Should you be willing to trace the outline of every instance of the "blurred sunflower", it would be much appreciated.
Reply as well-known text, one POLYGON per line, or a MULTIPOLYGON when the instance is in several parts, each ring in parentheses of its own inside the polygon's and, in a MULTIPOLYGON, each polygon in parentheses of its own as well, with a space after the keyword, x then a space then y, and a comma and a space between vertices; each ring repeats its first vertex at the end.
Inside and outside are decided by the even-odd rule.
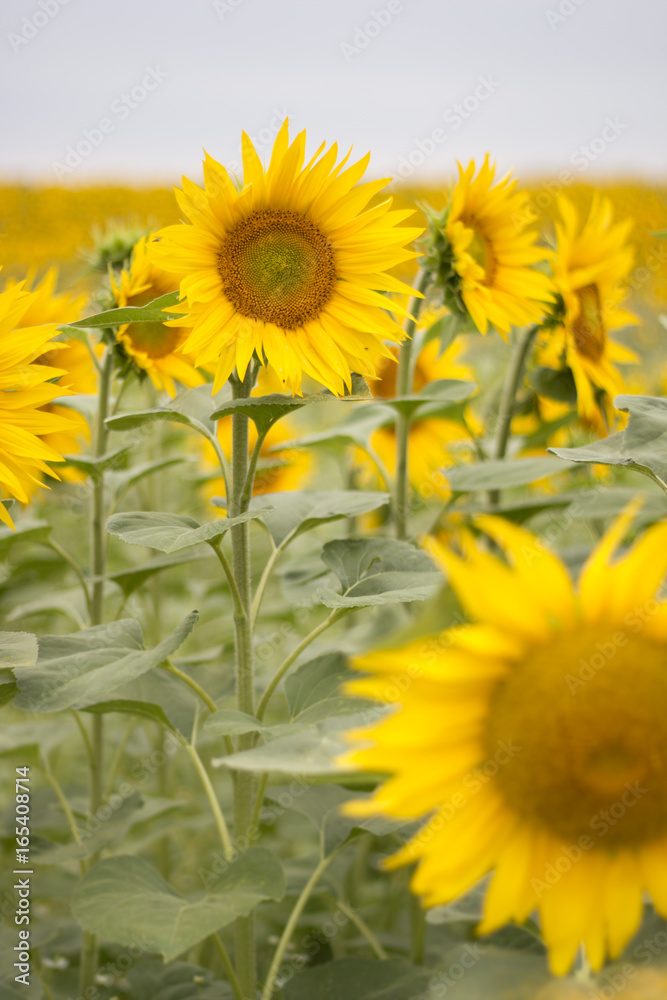
MULTIPOLYGON (((72 430, 73 424, 71 418, 49 411, 47 405, 60 396, 71 394, 72 390, 52 382, 67 373, 63 369, 36 362, 55 346, 52 342, 58 333, 57 325, 21 326, 25 314, 36 304, 38 293, 27 293, 19 283, 0 293, 0 489, 3 495, 27 503, 34 485, 41 485, 41 475, 59 478, 46 462, 63 462, 62 456, 45 440, 46 436, 72 430)), ((6 508, 0 502, 0 520, 12 528, 13 522, 6 508)))
POLYGON ((553 281, 563 304, 556 314, 557 326, 545 333, 539 354, 541 363, 556 367, 565 364, 571 369, 577 389, 577 408, 581 417, 596 426, 603 426, 595 392, 595 388, 604 390, 610 410, 612 397, 624 389, 623 378, 613 363, 636 364, 639 360, 635 352, 609 339, 608 331, 640 321, 621 306, 626 294, 625 284, 633 265, 634 251, 627 241, 632 220, 614 223, 611 202, 595 192, 588 217, 582 226, 575 209, 568 199, 561 197, 558 202, 561 221, 556 223, 557 252, 553 265, 553 281))
MULTIPOLYGON (((173 398, 176 393, 175 381, 189 388, 202 384, 206 378, 198 372, 182 349, 189 332, 184 327, 158 322, 124 324, 117 330, 117 339, 126 355, 132 360, 139 370, 147 374, 156 389, 165 391, 173 398)), ((111 288, 118 307, 143 305, 178 288, 178 280, 152 263, 147 255, 147 247, 150 240, 154 238, 152 234, 138 240, 133 249, 129 271, 123 268, 117 278, 111 271, 111 288)))
MULTIPOLYGON (((47 271, 41 282, 35 283, 35 274, 31 270, 21 285, 24 291, 29 292, 35 297, 17 324, 17 329, 55 323, 60 325, 81 319, 87 296, 56 292, 57 270, 53 268, 47 271)), ((72 338, 61 341, 36 359, 35 363, 64 369, 65 373, 56 384, 77 394, 94 394, 97 390, 97 378, 91 357, 86 346, 78 340, 72 338)), ((68 421, 59 432, 41 435, 43 441, 61 455, 77 454, 81 451, 82 441, 90 441, 90 429, 84 416, 71 408, 55 403, 50 403, 43 409, 68 421)), ((74 468, 64 467, 60 473, 60 478, 70 482, 82 480, 86 476, 74 468)), ((31 497, 37 489, 37 483, 25 482, 26 491, 31 497)), ((7 290, 16 288, 18 283, 9 279, 6 285, 7 290)), ((99 355, 103 349, 101 345, 96 350, 99 355)))
MULTIPOLYGON (((470 433, 460 421, 438 417, 417 418, 411 422, 409 434, 408 473, 411 485, 420 496, 438 496, 442 498, 449 496, 448 485, 439 470, 454 463, 453 453, 472 446, 470 433)), ((454 343, 438 358, 439 344, 434 340, 426 344, 420 353, 414 366, 413 391, 418 392, 431 382, 438 379, 474 380, 474 372, 459 360, 464 347, 458 342, 454 343)), ((396 439, 395 426, 391 425, 377 429, 371 436, 370 444, 383 463, 389 474, 394 476, 396 461, 396 439)), ((396 393, 397 365, 386 361, 379 371, 377 380, 369 381, 369 387, 373 396, 379 400, 393 398, 396 393)), ((360 482, 369 488, 377 487, 377 472, 368 454, 361 449, 354 449, 354 462, 359 470, 360 482)), ((476 433, 481 432, 481 425, 468 408, 466 412, 466 424, 476 433)), ((424 318, 424 326, 430 325, 433 320, 424 318)))
POLYGON ((552 252, 536 245, 537 232, 526 229, 524 218, 528 194, 516 191, 516 183, 507 176, 494 185, 495 165, 490 165, 488 153, 477 176, 475 162, 471 161, 465 169, 459 163, 459 179, 453 190, 449 204, 441 215, 431 218, 431 250, 426 259, 444 290, 446 305, 468 313, 478 330, 484 334, 491 323, 505 339, 512 325, 519 327, 540 322, 553 295, 553 287, 549 278, 532 266, 550 258, 552 252))
POLYGON ((369 155, 343 170, 348 157, 337 163, 337 146, 321 147, 304 167, 306 134, 302 131, 290 145, 286 120, 277 135, 266 171, 247 135, 243 134, 243 186, 235 186, 224 167, 207 155, 204 165, 205 190, 201 190, 184 177, 182 191, 175 192, 180 206, 192 225, 170 226, 160 231, 150 249, 151 259, 167 270, 184 275, 180 290, 187 299, 191 332, 185 346, 200 367, 216 363, 214 392, 220 388, 235 369, 242 379, 253 355, 276 372, 292 393, 299 393, 304 373, 339 395, 350 389, 352 372, 373 377, 381 359, 390 356, 384 340, 401 342, 405 335, 389 312, 404 314, 403 309, 380 293, 384 291, 411 292, 411 288, 385 272, 392 267, 417 256, 405 246, 423 231, 398 225, 413 211, 390 211, 391 197, 367 209, 368 203, 388 182, 379 180, 356 186, 367 168, 369 155))
MULTIPOLYGON (((289 419, 282 419, 271 427, 262 444, 252 495, 259 495, 301 489, 312 471, 312 459, 308 450, 295 448, 281 449, 280 445, 294 439, 295 434, 290 429, 289 419)), ((266 369, 262 369, 252 395, 259 396, 279 392, 282 386, 277 376, 266 369)), ((231 459, 232 443, 232 418, 228 417, 218 421, 218 439, 226 456, 231 459)), ((206 482, 203 493, 208 503, 215 496, 226 496, 224 479, 220 476, 206 482)), ((204 440, 202 452, 206 466, 218 468, 218 461, 212 446, 204 440)), ((250 420, 248 429, 249 435, 249 454, 253 451, 257 441, 257 430, 254 422, 250 420)))
POLYGON ((391 774, 368 801, 349 803, 347 813, 429 819, 415 837, 389 861, 389 868, 418 860, 411 887, 430 906, 450 902, 494 868, 479 932, 486 934, 513 920, 520 924, 537 909, 553 972, 566 974, 582 941, 595 971, 608 955, 618 957, 642 920, 644 889, 649 892, 659 913, 667 915, 667 603, 654 600, 667 570, 667 522, 653 527, 623 557, 611 562, 638 508, 632 504, 604 536, 584 567, 576 595, 564 566, 533 534, 495 516, 479 517, 477 524, 506 554, 506 562, 477 546, 468 535, 463 559, 433 540, 428 547, 448 576, 466 612, 477 621, 398 649, 378 651, 358 659, 354 665, 372 676, 353 682, 349 690, 394 704, 397 710, 374 727, 351 735, 371 742, 348 755, 358 767, 391 774))

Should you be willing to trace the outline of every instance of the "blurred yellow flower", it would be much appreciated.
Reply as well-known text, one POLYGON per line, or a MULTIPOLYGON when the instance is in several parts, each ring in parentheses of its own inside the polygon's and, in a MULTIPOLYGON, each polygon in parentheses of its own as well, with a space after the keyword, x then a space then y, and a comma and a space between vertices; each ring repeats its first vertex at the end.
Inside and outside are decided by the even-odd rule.
MULTIPOLYGON (((117 330, 117 339, 123 350, 139 369, 148 375, 156 389, 165 391, 173 398, 176 393, 175 381, 189 388, 202 384, 205 379, 182 349, 189 332, 186 328, 158 322, 124 324, 117 330)), ((153 235, 142 237, 134 246, 129 270, 123 269, 117 278, 111 271, 111 288, 118 306, 140 306, 178 288, 178 279, 152 263, 147 254, 148 243, 153 239, 153 235)))
POLYGON ((455 296, 461 300, 478 330, 485 334, 490 323, 506 338, 511 327, 540 322, 545 313, 546 305, 554 296, 550 279, 532 266, 551 257, 550 251, 536 245, 537 233, 518 220, 528 199, 526 192, 516 192, 516 181, 510 181, 508 176, 494 184, 495 170, 487 155, 477 177, 475 162, 471 161, 465 169, 459 164, 459 180, 454 189, 444 219, 444 233, 449 246, 446 256, 454 275, 447 279, 455 296))
POLYGON ((579 415, 595 426, 604 426, 595 394, 597 388, 605 391, 610 412, 612 397, 623 390, 623 379, 613 363, 638 363, 636 353, 609 339, 608 331, 639 322, 635 316, 621 307, 626 294, 625 284, 633 264, 634 252, 627 239, 633 221, 614 223, 610 200, 595 194, 588 217, 582 226, 572 203, 564 197, 558 199, 561 220, 556 226, 558 250, 553 265, 554 284, 563 301, 563 321, 555 330, 544 332, 540 353, 541 363, 557 367, 564 362, 572 371, 577 390, 577 404, 579 415))
MULTIPOLYGON (((36 307, 39 293, 27 293, 19 283, 0 293, 0 488, 4 497, 12 497, 26 504, 35 485, 41 485, 41 475, 59 478, 46 462, 62 462, 62 455, 47 442, 46 436, 72 430, 73 421, 68 417, 50 411, 46 406, 59 396, 71 394, 72 390, 52 382, 67 373, 63 369, 36 362, 51 349, 58 332, 56 323, 34 326, 21 326, 25 314, 36 307)), ((13 522, 5 506, 0 503, 0 520, 11 527, 13 522)))
MULTIPOLYGON (((81 319, 87 296, 56 292, 57 270, 51 267, 40 282, 36 283, 34 271, 29 272, 21 287, 36 296, 17 324, 17 328, 30 327, 53 323, 60 325, 81 319)), ((65 373, 56 384, 76 394, 94 394, 97 390, 97 377, 90 354, 85 344, 73 338, 61 341, 36 359, 35 363, 65 369, 65 373)), ((42 435, 42 440, 60 455, 75 455, 82 451, 82 442, 90 441, 90 429, 84 416, 72 408, 56 403, 51 403, 42 408, 66 421, 62 429, 54 433, 42 435)), ((85 480, 85 475, 74 468, 66 467, 60 471, 59 478, 71 482, 85 480)), ((32 497, 38 488, 36 482, 25 481, 26 492, 32 497)), ((7 289, 15 288, 18 284, 10 279, 6 284, 7 289)), ((96 350, 99 356, 103 350, 99 344, 96 350)))
POLYGON ((347 763, 391 775, 368 800, 348 803, 348 814, 427 819, 426 824, 390 862, 390 867, 418 861, 411 888, 430 906, 446 903, 462 894, 489 870, 495 870, 479 931, 485 935, 513 920, 520 924, 537 909, 552 971, 561 976, 571 967, 579 945, 584 942, 592 968, 600 969, 607 955, 618 957, 642 920, 644 889, 650 894, 659 913, 667 915, 667 604, 655 599, 667 570, 667 524, 654 525, 625 555, 611 562, 637 511, 634 504, 613 525, 587 560, 576 594, 564 565, 534 535, 499 517, 481 516, 476 523, 506 555, 503 560, 464 536, 465 559, 432 540, 427 547, 447 574, 467 614, 475 621, 398 649, 383 649, 355 660, 355 667, 371 675, 350 684, 350 692, 394 704, 395 710, 375 726, 350 735, 365 742, 349 754, 347 763))

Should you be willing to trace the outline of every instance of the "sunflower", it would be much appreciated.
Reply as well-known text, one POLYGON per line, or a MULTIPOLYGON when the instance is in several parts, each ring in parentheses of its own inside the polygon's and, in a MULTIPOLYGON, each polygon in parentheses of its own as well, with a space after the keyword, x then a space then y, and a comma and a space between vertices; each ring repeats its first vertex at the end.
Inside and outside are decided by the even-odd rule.
MULTIPOLYGON (((139 369, 148 375, 156 389, 165 391, 173 398, 176 393, 175 380, 189 388, 202 384, 206 379, 193 365, 181 348, 190 331, 181 326, 157 322, 143 322, 122 325, 117 332, 117 339, 123 350, 139 369)), ((152 263, 147 254, 148 242, 154 238, 152 234, 138 240, 133 249, 129 271, 123 268, 117 279, 111 271, 111 288, 118 307, 143 305, 178 288, 178 280, 152 263)))
POLYGON ((507 176, 494 185, 495 165, 490 165, 488 153, 477 176, 475 162, 471 161, 465 169, 459 164, 459 180, 453 190, 449 204, 442 215, 431 220, 431 241, 434 248, 427 259, 443 287, 447 304, 468 314, 479 331, 485 334, 490 323, 506 338, 512 325, 519 327, 540 322, 553 295, 551 280, 532 266, 550 257, 550 251, 535 245, 537 233, 526 229, 522 217, 529 197, 527 193, 515 191, 516 183, 507 176))
MULTIPOLYGON (((86 301, 86 295, 75 296, 69 293, 56 293, 57 271, 53 268, 48 270, 41 282, 35 284, 35 273, 30 271, 22 285, 23 290, 33 293, 34 297, 26 312, 17 323, 17 329, 52 323, 64 324, 74 322, 81 318, 86 301)), ((97 390, 97 378, 91 357, 86 346, 76 339, 71 338, 62 341, 39 357, 34 362, 63 369, 67 372, 57 381, 58 385, 77 394, 94 394, 97 390)), ((90 429, 84 416, 70 408, 54 402, 43 408, 47 411, 68 421, 69 426, 55 433, 42 435, 43 441, 61 455, 78 454, 81 450, 81 442, 90 440, 90 429)), ((59 477, 70 482, 84 480, 85 475, 74 468, 65 467, 59 477)), ((32 497, 38 487, 36 482, 25 481, 26 492, 32 497)), ((17 288, 17 282, 8 279, 6 289, 17 288)), ((103 349, 100 344, 96 349, 99 356, 103 349)))
MULTIPOLYGON (((471 436, 460 421, 439 417, 426 417, 421 420, 418 415, 411 423, 409 432, 408 473, 412 487, 423 497, 435 496, 446 497, 450 494, 446 481, 440 470, 454 463, 453 452, 471 448, 471 436)), ((431 382, 438 379, 474 380, 474 374, 471 368, 461 362, 460 356, 464 348, 458 341, 454 343, 438 358, 439 344, 434 340, 426 344, 420 353, 414 366, 413 391, 418 392, 431 382)), ((396 445, 395 426, 380 427, 370 438, 371 447, 382 461, 390 475, 394 475, 396 459, 396 445)), ((395 397, 397 365, 387 361, 378 370, 378 379, 369 383, 371 393, 377 400, 388 399, 395 397)), ((377 478, 369 455, 361 449, 355 449, 354 461, 360 472, 361 478, 368 486, 377 486, 377 478)), ((477 431, 481 430, 480 424, 468 409, 465 421, 477 431)))
POLYGON ((287 120, 277 135, 268 167, 264 169, 248 136, 243 133, 243 187, 237 188, 221 165, 207 155, 204 164, 205 189, 201 190, 184 177, 182 191, 175 192, 180 206, 193 225, 165 227, 151 246, 151 258, 166 270, 185 274, 180 287, 188 302, 191 332, 184 349, 194 354, 197 366, 216 365, 214 392, 219 389, 235 369, 242 379, 253 355, 279 375, 282 385, 298 395, 304 373, 340 396, 351 389, 352 372, 374 378, 380 360, 390 356, 384 340, 403 341, 405 334, 389 312, 404 314, 403 309, 380 293, 387 291, 412 293, 409 287, 385 272, 416 255, 405 246, 423 231, 398 225, 413 211, 390 211, 391 197, 369 208, 367 203, 387 185, 384 179, 357 186, 369 163, 369 154, 344 170, 349 155, 337 163, 337 146, 321 146, 305 166, 305 131, 289 144, 287 120))
POLYGON ((647 890, 660 914, 667 916, 667 604, 654 598, 667 571, 667 522, 654 526, 622 557, 612 561, 638 507, 634 503, 612 526, 584 565, 576 594, 563 564, 526 530, 495 516, 481 516, 476 524, 506 553, 505 561, 465 539, 466 559, 433 541, 428 544, 474 624, 459 626, 399 649, 373 652, 354 664, 372 676, 352 682, 351 691, 395 704, 397 711, 360 735, 372 742, 350 754, 355 765, 392 775, 368 802, 348 804, 348 813, 429 819, 417 834, 389 863, 389 867, 419 861, 411 886, 427 906, 448 903, 494 869, 479 932, 488 934, 512 920, 521 923, 537 909, 553 972, 566 974, 582 942, 596 971, 608 954, 617 957, 638 927, 643 913, 642 892, 647 890))
MULTIPOLYGON (((262 495, 270 493, 301 489, 312 471, 312 459, 307 449, 281 448, 283 444, 294 440, 295 434, 290 429, 290 420, 283 419, 272 426, 263 441, 260 451, 260 459, 253 486, 253 495, 262 495)), ((281 384, 277 376, 266 369, 262 369, 251 395, 260 396, 280 391, 281 384)), ((224 453, 231 459, 232 441, 232 418, 228 417, 218 421, 218 439, 224 453)), ((224 479, 220 476, 206 482, 204 494, 208 502, 215 496, 226 496, 224 479)), ((218 461, 214 449, 207 441, 203 443, 203 457, 207 466, 218 467, 218 461)), ((257 430, 254 422, 250 421, 248 431, 249 437, 248 444, 251 455, 257 441, 257 430)))
POLYGON ((567 198, 560 196, 558 204, 562 222, 556 224, 557 252, 553 265, 554 285, 562 301, 561 315, 557 315, 558 325, 546 334, 540 353, 541 363, 558 366, 563 361, 571 369, 577 389, 577 407, 581 417, 596 426, 601 426, 600 412, 596 402, 595 389, 601 389, 611 398, 624 389, 623 379, 613 363, 637 363, 639 359, 634 352, 609 339, 607 331, 638 322, 638 318, 621 307, 626 294, 625 284, 634 261, 634 251, 627 241, 632 221, 614 222, 611 201, 595 193, 587 220, 581 225, 575 208, 567 198))
MULTIPOLYGON (((0 487, 3 495, 27 504, 34 484, 41 485, 40 476, 44 474, 58 480, 58 476, 46 462, 63 462, 62 456, 46 440, 47 436, 71 430, 74 424, 69 417, 49 411, 48 406, 55 398, 69 394, 73 391, 53 382, 66 373, 63 368, 35 362, 55 347, 52 342, 59 332, 56 323, 36 326, 21 326, 23 318, 36 303, 38 293, 27 293, 20 282, 0 293, 0 487)), ((0 502, 0 520, 13 528, 13 522, 4 505, 0 502)))

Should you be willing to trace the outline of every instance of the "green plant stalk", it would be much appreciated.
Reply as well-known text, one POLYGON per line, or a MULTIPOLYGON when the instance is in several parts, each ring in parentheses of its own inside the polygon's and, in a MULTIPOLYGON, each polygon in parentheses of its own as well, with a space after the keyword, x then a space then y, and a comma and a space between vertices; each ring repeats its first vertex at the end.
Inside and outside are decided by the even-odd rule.
MULTIPOLYGON (((408 473, 408 453, 410 418, 402 413, 396 413, 396 461, 394 514, 397 538, 404 539, 407 533, 409 480, 408 473)), ((414 360, 412 356, 413 340, 424 299, 416 296, 411 303, 411 317, 407 322, 405 327, 406 339, 400 347, 396 387, 396 397, 410 395, 412 388, 414 360)), ((431 281, 431 273, 426 270, 421 273, 418 290, 424 296, 431 281)))
POLYGON ((388 960, 388 956, 386 952, 371 929, 357 912, 341 900, 337 900, 336 905, 358 930, 366 940, 377 959, 382 961, 388 960))
MULTIPOLYGON (((101 470, 93 479, 91 519, 91 566, 92 586, 90 600, 90 626, 101 624, 103 620, 106 562, 105 511, 105 491, 104 474, 101 470)), ((112 349, 107 347, 101 367, 94 454, 96 458, 103 456, 106 450, 108 431, 105 421, 108 415, 114 366, 114 355, 112 349)), ((103 762, 104 736, 103 715, 94 715, 92 719, 90 785, 90 812, 94 815, 102 802, 103 786, 103 762)), ((96 935, 84 931, 83 936, 80 967, 80 993, 84 995, 93 988, 97 966, 98 942, 96 935)))
POLYGON ((319 879, 339 851, 338 849, 320 861, 302 891, 291 913, 275 951, 261 996, 261 1000, 272 1000, 276 981, 284 955, 293 935, 300 917, 319 879))
MULTIPOLYGON (((252 716, 255 715, 253 650, 252 645, 252 584, 251 579, 249 523, 245 522, 230 528, 232 552, 232 574, 238 590, 239 602, 234 608, 236 665, 237 709, 252 716)), ((242 514, 250 501, 246 486, 249 468, 248 441, 249 417, 237 412, 232 415, 232 486, 229 513, 232 517, 242 514)), ((253 913, 236 919, 234 928, 235 944, 235 964, 244 999, 255 1000, 257 985, 256 970, 255 922, 253 913)), ((237 840, 247 836, 251 826, 254 812, 254 783, 252 775, 239 771, 233 775, 234 799, 234 835, 237 840)), ((234 377, 231 382, 233 399, 249 398, 254 380, 254 375, 249 368, 243 381, 234 377)), ((250 749, 254 743, 254 734, 246 734, 238 737, 238 750, 250 749)))
POLYGON ((326 619, 313 629, 297 646, 287 657, 283 662, 269 683, 263 694, 256 712, 256 717, 262 721, 269 702, 276 688, 293 663, 308 645, 323 632, 347 613, 346 609, 335 608, 326 619))
MULTIPOLYGON (((508 368, 499 404, 497 432, 493 455, 494 459, 501 459, 505 457, 511 433, 511 425, 514 413, 516 398, 523 378, 527 357, 534 339, 540 328, 536 325, 528 328, 521 333, 515 345, 508 368)), ((494 490, 489 493, 489 502, 491 507, 497 507, 500 500, 500 490, 494 490)))
POLYGON ((200 779, 204 791, 212 811, 223 850, 225 860, 231 861, 234 855, 234 850, 225 819, 221 809, 211 781, 204 765, 193 743, 189 743, 183 738, 182 744, 194 766, 200 779))

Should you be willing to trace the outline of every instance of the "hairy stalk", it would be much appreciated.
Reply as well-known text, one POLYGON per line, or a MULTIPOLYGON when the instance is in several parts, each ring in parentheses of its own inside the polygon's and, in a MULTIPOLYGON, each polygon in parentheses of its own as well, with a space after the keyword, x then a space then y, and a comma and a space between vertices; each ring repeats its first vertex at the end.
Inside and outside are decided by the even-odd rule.
MULTIPOLYGON (((106 541, 104 521, 104 472, 98 470, 93 477, 93 491, 91 509, 91 566, 92 588, 90 594, 90 625, 101 625, 104 617, 104 577, 106 570, 106 541)), ((106 451, 108 432, 105 422, 108 416, 114 365, 114 356, 111 348, 107 347, 100 369, 100 380, 97 410, 94 457, 101 458, 106 451)), ((104 761, 104 715, 93 715, 92 724, 90 770, 90 811, 94 816, 102 801, 102 780, 104 761)), ((97 936, 84 930, 81 951, 81 963, 79 975, 80 992, 83 996, 94 987, 97 964, 97 936)), ((91 864, 97 859, 93 856, 91 864)))
POLYGON ((307 903, 310 896, 321 876, 339 851, 335 851, 320 861, 302 891, 290 915, 273 957, 261 996, 261 1000, 270 1000, 273 996, 277 977, 279 973, 282 960, 296 928, 299 919, 307 903))
MULTIPOLYGON (((104 472, 97 470, 93 477, 91 520, 91 566, 92 588, 90 595, 90 625, 102 624, 104 606, 106 559, 105 512, 105 493, 104 472)), ((108 432, 105 422, 109 413, 110 397, 114 366, 114 356, 111 348, 107 347, 101 366, 94 454, 96 458, 102 457, 106 451, 108 432)), ((92 720, 90 784, 90 812, 94 815, 102 802, 103 786, 103 754, 104 736, 103 715, 95 714, 92 720)), ((80 969, 80 993, 84 995, 93 988, 97 966, 98 941, 95 935, 84 930, 82 946, 80 969)), ((97 859, 93 856, 91 864, 97 859)))
MULTIPOLYGON (((508 368, 499 404, 497 432, 493 458, 502 460, 505 456, 511 432, 511 424, 513 417, 517 393, 522 381, 527 357, 534 339, 539 330, 539 326, 535 325, 528 328, 520 334, 513 351, 508 368)), ((500 500, 500 490, 494 490, 489 493, 489 502, 491 507, 497 507, 500 500)))
MULTIPOLYGON (((255 712, 254 695, 254 672, 252 642, 252 584, 251 579, 249 522, 236 525, 230 530, 232 549, 232 575, 236 584, 239 599, 234 608, 236 659, 237 709, 252 716, 255 712)), ((232 477, 229 516, 237 516, 247 509, 253 486, 247 489, 249 466, 248 443, 249 417, 237 412, 232 415, 232 477)), ((256 994, 256 959, 254 914, 236 919, 235 926, 235 961, 237 973, 244 997, 253 1000, 256 994)), ((254 808, 254 783, 252 775, 241 771, 234 773, 234 833, 237 841, 246 836, 252 824, 254 808)), ((249 398, 255 378, 249 368, 244 380, 231 379, 233 399, 249 398)), ((246 734, 238 737, 238 751, 251 748, 254 742, 254 734, 246 734)))
MULTIPOLYGON (((396 528, 396 534, 399 539, 405 539, 407 532, 409 480, 408 475, 408 452, 410 417, 401 413, 396 414, 396 462, 394 515, 396 528)), ((411 303, 411 318, 407 321, 405 329, 406 339, 400 347, 396 387, 396 397, 409 395, 412 389, 413 371, 414 360, 412 356, 413 340, 424 299, 416 296, 411 303)), ((421 276, 418 287, 420 294, 425 295, 431 280, 431 272, 424 270, 421 276)))
POLYGON ((333 624, 347 613, 347 609, 335 609, 302 640, 283 662, 265 690, 258 706, 256 716, 261 722, 269 702, 276 688, 286 673, 304 649, 316 638, 333 624))

